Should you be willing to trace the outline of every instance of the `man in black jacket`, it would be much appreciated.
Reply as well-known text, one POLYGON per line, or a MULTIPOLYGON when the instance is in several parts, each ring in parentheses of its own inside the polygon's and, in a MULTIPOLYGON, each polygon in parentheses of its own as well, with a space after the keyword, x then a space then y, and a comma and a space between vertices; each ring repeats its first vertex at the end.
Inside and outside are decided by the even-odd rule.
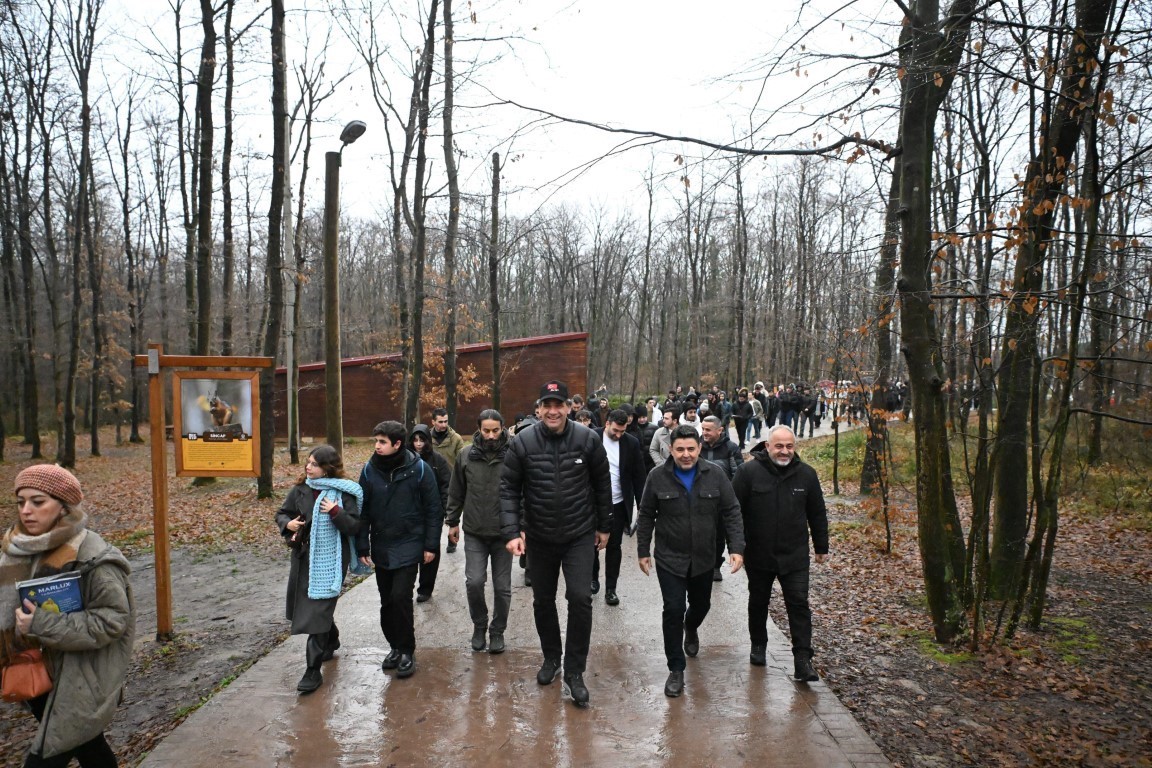
MULTIPOLYGON (((702 440, 700 452, 701 460, 714 464, 724 472, 727 478, 731 481, 737 469, 743 462, 743 454, 739 446, 728 437, 728 433, 722 428, 719 418, 709 415, 702 420, 702 440)), ((725 536, 723 522, 719 520, 716 544, 716 560, 713 575, 713 581, 723 581, 721 567, 724 561, 725 536)))
MULTIPOLYGON (((620 408, 609 412, 605 428, 596 430, 601 439, 609 463, 612 498, 612 520, 610 536, 605 551, 605 603, 615 607, 620 601, 616 591, 622 558, 621 545, 624 532, 631 524, 631 514, 633 506, 642 494, 647 474, 639 441, 626 431, 628 413, 620 408)), ((600 556, 596 554, 594 562, 591 590, 594 595, 599 591, 600 556)))
POLYGON ((826 508, 819 480, 814 469, 803 462, 795 452, 796 436, 790 428, 779 425, 770 431, 767 440, 752 449, 752 459, 737 470, 733 485, 742 512, 746 542, 745 553, 749 587, 748 619, 751 644, 750 662, 758 667, 766 664, 768 606, 774 580, 779 580, 787 612, 794 659, 795 680, 814 681, 819 679, 812 665, 812 616, 808 601, 809 581, 809 539, 818 564, 825 562, 829 546, 826 508))
MULTIPOLYGON (((446 505, 452 470, 450 462, 441 454, 435 450, 433 433, 427 425, 417 424, 413 429, 409 439, 409 447, 434 470, 440 497, 442 511, 446 505)), ((419 567, 419 576, 416 601, 421 604, 430 600, 435 586, 441 557, 438 551, 431 563, 421 563, 419 567)))
POLYGON ((639 508, 637 542, 639 567, 648 576, 652 567, 651 542, 655 531, 656 570, 663 599, 662 629, 669 674, 665 687, 666 696, 677 698, 683 691, 686 656, 695 657, 699 651, 698 629, 710 609, 715 542, 721 522, 728 538, 733 573, 741 568, 744 544, 739 505, 726 474, 713 464, 700 460, 700 438, 691 426, 680 425, 673 431, 670 460, 650 473, 639 508))
POLYGON ((461 517, 465 531, 465 584, 469 611, 474 627, 471 643, 472 650, 479 652, 487 648, 492 655, 502 653, 505 648, 504 637, 511 599, 512 556, 505 547, 501 532, 499 490, 500 474, 509 439, 500 413, 493 409, 484 409, 478 416, 478 429, 473 437, 471 447, 460 454, 454 467, 448 494, 446 523, 449 527, 449 542, 459 541, 461 517), (491 625, 485 593, 489 558, 491 562, 494 604, 491 625), (490 632, 487 643, 485 632, 490 632))
POLYGON ((543 686, 552 683, 563 661, 565 688, 578 706, 587 706, 589 694, 583 679, 589 647, 592 622, 592 569, 596 551, 605 547, 611 526, 612 496, 608 460, 600 438, 591 430, 566 418, 567 387, 559 381, 549 381, 541 388, 542 422, 518 433, 506 452, 500 485, 502 534, 508 550, 516 557, 529 548, 528 570, 532 581, 534 618, 545 658, 536 679, 543 686), (555 599, 561 568, 564 574, 568 610, 566 644, 562 644, 555 599))

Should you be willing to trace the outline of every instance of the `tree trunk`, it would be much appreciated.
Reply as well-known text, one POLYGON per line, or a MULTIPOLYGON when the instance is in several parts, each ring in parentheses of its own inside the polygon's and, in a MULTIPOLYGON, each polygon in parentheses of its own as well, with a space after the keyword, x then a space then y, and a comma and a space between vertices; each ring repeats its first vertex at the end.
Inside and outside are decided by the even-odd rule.
POLYGON ((222 224, 223 249, 221 315, 222 324, 221 337, 221 353, 226 356, 233 354, 233 313, 232 298, 234 283, 234 253, 232 177, 233 125, 233 104, 235 73, 234 51, 235 43, 232 33, 232 23, 235 0, 226 0, 224 38, 226 49, 224 119, 224 137, 221 164, 221 180, 223 197, 222 224))
POLYGON ((199 145, 197 159, 199 169, 198 206, 198 218, 196 236, 196 334, 195 355, 209 355, 212 327, 212 213, 214 126, 212 110, 212 94, 216 60, 216 35, 214 27, 214 10, 212 0, 200 0, 203 41, 197 81, 197 111, 199 131, 199 145))
POLYGON ((501 168, 498 151, 492 154, 492 179, 490 225, 488 241, 488 297, 491 333, 492 379, 492 397, 493 407, 499 411, 501 407, 501 393, 500 346, 501 342, 499 284, 499 241, 500 223, 499 212, 500 172, 501 168))
POLYGON ((448 412, 449 423, 455 424, 457 409, 457 362, 456 351, 457 313, 456 258, 461 196, 453 140, 453 121, 454 93, 452 0, 443 0, 444 36, 444 102, 443 111, 445 171, 449 189, 449 208, 444 249, 447 315, 444 361, 445 406, 448 412))

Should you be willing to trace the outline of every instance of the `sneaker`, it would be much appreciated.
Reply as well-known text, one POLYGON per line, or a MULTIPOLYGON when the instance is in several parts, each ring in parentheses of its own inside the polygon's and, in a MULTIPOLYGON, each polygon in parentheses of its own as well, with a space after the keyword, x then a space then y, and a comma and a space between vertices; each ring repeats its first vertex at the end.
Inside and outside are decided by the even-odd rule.
POLYGON ((397 669, 401 655, 399 651, 392 649, 390 652, 382 662, 382 669, 386 670, 397 669))
POLYGON ((595 595, 599 593, 600 589, 600 583, 597 579, 593 579, 591 583, 591 594, 595 595))
POLYGON ((413 675, 416 668, 414 658, 411 654, 401 654, 396 669, 398 678, 406 678, 413 675))
POLYGON ((588 705, 589 699, 589 693, 584 681, 581 673, 570 673, 564 675, 563 679, 565 691, 572 699, 575 704, 580 707, 584 707, 588 705))
POLYGON ((610 589, 606 591, 605 598, 605 602, 610 606, 615 606, 619 605, 620 601, 619 597, 615 591, 610 589))
POLYGON ((297 686, 297 692, 304 694, 311 693, 318 689, 322 683, 322 676, 320 668, 316 667, 314 668, 308 668, 299 682, 297 686))
POLYGON ((689 657, 696 657, 700 648, 700 643, 697 629, 690 629, 686 627, 684 631, 684 641, 683 646, 685 654, 689 657))
POLYGON ((425 603, 431 599, 431 593, 421 592, 417 592, 416 603, 425 603))
POLYGON ((810 659, 801 657, 794 659, 794 680, 801 682, 814 682, 820 679, 813 667, 810 659))
POLYGON ((665 684, 664 691, 665 695, 672 698, 678 697, 683 693, 684 683, 684 671, 671 671, 669 674, 665 684))
POLYGON ((722 572, 720 567, 715 567, 713 573, 713 582, 723 582, 723 577, 722 572))
POLYGON ((766 666, 766 644, 754 644, 752 647, 749 659, 751 664, 757 666, 766 666))
POLYGON ((499 654, 504 652, 505 648, 504 636, 502 632, 491 632, 488 647, 489 654, 499 654))
POLYGON ((537 682, 541 685, 548 685, 553 682, 560 668, 560 661, 557 659, 550 659, 546 658, 537 674, 537 682))
POLYGON ((471 646, 472 650, 477 652, 485 650, 486 645, 486 627, 476 626, 471 639, 471 646))

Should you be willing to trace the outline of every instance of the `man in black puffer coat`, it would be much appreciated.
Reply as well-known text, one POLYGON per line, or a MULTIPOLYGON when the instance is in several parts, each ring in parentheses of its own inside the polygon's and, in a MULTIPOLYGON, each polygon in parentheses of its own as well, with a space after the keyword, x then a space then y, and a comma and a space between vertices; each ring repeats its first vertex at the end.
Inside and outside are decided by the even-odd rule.
POLYGON ((779 425, 770 431, 767 439, 751 450, 752 459, 739 467, 733 481, 733 487, 742 512, 745 538, 744 563, 749 585, 748 621, 752 649, 749 662, 759 667, 766 664, 768 606, 774 580, 779 580, 786 608, 794 658, 795 678, 800 681, 819 680, 812 666, 812 616, 808 601, 809 581, 809 540, 817 563, 824 563, 829 549, 827 513, 820 483, 814 468, 802 462, 795 452, 796 436, 790 428, 779 425))
POLYGON ((511 553, 517 556, 529 550, 528 568, 532 584, 534 616, 545 660, 536 678, 541 686, 552 683, 563 661, 565 687, 579 707, 587 705, 589 694, 583 680, 589 647, 592 622, 591 574, 596 551, 606 545, 611 527, 612 499, 608 459, 600 438, 591 430, 567 419, 567 386, 552 380, 541 389, 542 422, 517 433, 506 453, 500 484, 502 534, 511 553), (562 645, 555 599, 561 568, 564 574, 568 607, 566 645, 562 645))

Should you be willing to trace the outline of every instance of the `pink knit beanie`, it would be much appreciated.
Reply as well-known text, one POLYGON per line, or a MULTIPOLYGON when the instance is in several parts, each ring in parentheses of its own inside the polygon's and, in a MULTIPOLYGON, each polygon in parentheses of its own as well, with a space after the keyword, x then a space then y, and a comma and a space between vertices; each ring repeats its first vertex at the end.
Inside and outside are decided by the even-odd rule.
POLYGON ((54 464, 40 464, 27 467, 16 476, 14 486, 15 491, 25 488, 29 488, 41 491, 68 504, 73 505, 79 504, 83 499, 83 493, 79 482, 75 476, 68 470, 54 464))

